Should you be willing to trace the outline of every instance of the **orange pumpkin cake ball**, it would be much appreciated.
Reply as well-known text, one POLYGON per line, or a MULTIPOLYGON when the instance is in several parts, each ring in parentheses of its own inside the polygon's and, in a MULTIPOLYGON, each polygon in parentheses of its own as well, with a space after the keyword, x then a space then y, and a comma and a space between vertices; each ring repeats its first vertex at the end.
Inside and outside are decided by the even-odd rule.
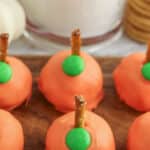
POLYGON ((150 112, 148 112, 144 114, 139 117, 134 121, 129 130, 128 136, 127 149, 128 150, 149 150, 150 148, 150 129, 149 131, 150 123, 150 112))
POLYGON ((116 89, 119 95, 121 100, 123 101, 128 105, 136 110, 141 111, 149 111, 150 109, 150 45, 147 52, 147 56, 145 53, 135 53, 130 55, 123 59, 114 72, 114 79, 116 87, 116 89))
POLYGON ((55 120, 48 130, 46 138, 46 150, 115 150, 115 144, 113 134, 107 122, 102 118, 91 112, 87 111, 85 111, 85 102, 82 97, 78 96, 76 98, 76 112, 71 112, 55 120))
POLYGON ((30 71, 24 63, 20 60, 14 57, 7 57, 6 54, 7 48, 8 36, 7 34, 3 34, 1 35, 0 36, 0 49, 1 53, 0 60, 0 108, 7 109, 5 110, 10 110, 20 105, 26 100, 30 97, 32 88, 32 76, 30 71))
POLYGON ((0 150, 23 150, 24 148, 24 139, 23 130, 21 125, 17 119, 16 119, 8 112, 0 109, 0 150))
POLYGON ((58 110, 62 112, 66 112, 74 110, 75 106, 74 101, 74 97, 76 94, 80 94, 84 96, 87 100, 87 109, 91 109, 95 108, 102 99, 103 95, 103 77, 101 69, 97 62, 89 55, 84 52, 80 52, 80 46, 81 42, 80 38, 80 34, 79 30, 77 30, 72 33, 72 50, 67 50, 61 51, 54 55, 43 68, 40 74, 39 81, 39 88, 49 102, 51 102, 56 108, 58 110))

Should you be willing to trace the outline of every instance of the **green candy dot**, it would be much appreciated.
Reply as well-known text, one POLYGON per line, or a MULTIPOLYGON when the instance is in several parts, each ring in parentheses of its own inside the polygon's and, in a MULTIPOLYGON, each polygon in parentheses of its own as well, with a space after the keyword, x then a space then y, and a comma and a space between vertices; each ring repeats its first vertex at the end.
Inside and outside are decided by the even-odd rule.
POLYGON ((67 57, 64 61, 62 65, 64 73, 70 76, 76 76, 80 74, 84 71, 85 65, 84 61, 80 56, 74 55, 70 55, 72 56, 67 57))
POLYGON ((66 138, 66 145, 68 146, 69 150, 87 150, 89 147, 91 143, 91 137, 88 131, 83 128, 75 128, 71 130, 70 130, 67 135, 66 138))
POLYGON ((142 73, 143 77, 147 80, 150 80, 150 63, 146 63, 146 65, 145 63, 142 69, 142 73))
POLYGON ((9 64, 8 64, 4 62, 0 61, 0 83, 6 83, 7 82, 11 79, 12 75, 12 70, 9 64))

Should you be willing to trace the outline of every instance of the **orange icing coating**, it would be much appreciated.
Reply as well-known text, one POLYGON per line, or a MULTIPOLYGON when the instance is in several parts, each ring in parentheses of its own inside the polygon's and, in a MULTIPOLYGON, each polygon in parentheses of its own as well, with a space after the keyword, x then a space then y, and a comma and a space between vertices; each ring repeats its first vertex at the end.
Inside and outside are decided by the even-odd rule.
POLYGON ((149 111, 150 109, 150 81, 149 81, 145 79, 144 78, 141 72, 142 67, 146 60, 145 59, 146 57, 144 53, 135 53, 123 59, 121 63, 116 69, 114 72, 114 79, 117 91, 122 101, 123 101, 130 106, 135 109, 139 111, 149 111))
POLYGON ((150 123, 150 112, 148 112, 144 114, 139 117, 135 120, 130 128, 128 136, 128 142, 127 144, 128 150, 149 150, 150 148, 150 129, 149 131, 150 123))
POLYGON ((7 61, 10 65, 12 67, 13 73, 12 77, 10 81, 4 84, 0 84, 0 108, 7 109, 5 110, 10 110, 20 105, 21 104, 31 96, 32 84, 32 76, 30 71, 29 70, 21 60, 17 59, 14 57, 7 57, 7 61))
POLYGON ((84 60, 86 65, 84 72, 83 72, 79 75, 75 77, 73 77, 69 76, 64 73, 62 68, 62 64, 65 58, 71 55, 71 51, 65 50, 67 51, 62 51, 53 56, 48 62, 42 70, 40 75, 39 82, 39 88, 43 94, 44 94, 48 101, 52 103, 56 108, 58 110, 64 112, 73 111, 75 106, 74 101, 74 96, 77 95, 81 95, 86 99, 87 103, 87 107, 88 109, 92 109, 96 107, 101 100, 103 96, 103 81, 102 72, 98 64, 92 57, 87 54, 83 52, 81 52, 81 56, 84 60))
MULTIPOLYGON (((111 129, 107 123, 104 119, 91 112, 86 111, 85 113, 86 113, 85 127, 89 132, 91 135, 92 142, 90 147, 89 150, 115 150, 115 144, 113 135, 111 129)), ((74 116, 75 116, 74 112, 71 112, 61 117, 54 121, 52 125, 49 129, 47 133, 46 142, 46 150, 68 150, 68 149, 65 143, 65 139, 66 135, 74 126, 74 116)))
POLYGON ((2 110, 0 110, 0 150, 23 150, 24 146, 24 139, 23 130, 21 125, 18 120, 15 119, 9 112, 2 110))

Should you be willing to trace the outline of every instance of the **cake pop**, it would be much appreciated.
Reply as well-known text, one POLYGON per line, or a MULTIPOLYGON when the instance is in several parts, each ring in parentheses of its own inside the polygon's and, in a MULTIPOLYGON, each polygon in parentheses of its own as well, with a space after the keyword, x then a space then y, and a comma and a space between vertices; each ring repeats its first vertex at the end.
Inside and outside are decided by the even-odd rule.
POLYGON ((10 110, 20 105, 21 104, 30 97, 32 88, 32 76, 30 71, 29 70, 22 61, 14 57, 11 57, 7 56, 8 37, 8 34, 1 34, 0 37, 0 53, 1 51, 0 60, 0 108, 7 109, 5 110, 10 110))
POLYGON ((147 54, 140 52, 135 53, 130 55, 123 59, 114 72, 114 78, 116 89, 120 97, 120 99, 130 106, 136 110, 141 111, 149 111, 150 109, 150 44, 147 51, 147 54))
POLYGON ((0 150, 23 150, 24 146, 24 139, 23 130, 21 125, 18 120, 13 117, 10 113, 4 110, 0 109, 0 150))
POLYGON ((128 150, 149 150, 150 148, 150 132, 149 128, 150 124, 150 112, 148 112, 136 118, 132 125, 131 126, 129 130, 128 136, 127 149, 128 150))
POLYGON ((64 112, 68 112, 74 110, 75 106, 74 101, 74 96, 77 94, 82 95, 86 98, 87 102, 87 109, 91 109, 95 108, 102 99, 103 97, 103 81, 102 72, 100 67, 96 61, 95 62, 94 58, 84 52, 80 51, 81 41, 80 36, 80 32, 79 30, 75 30, 72 34, 72 50, 64 50, 57 53, 51 58, 41 71, 39 79, 39 88, 49 102, 50 102, 55 106, 58 111, 64 112))
POLYGON ((75 97, 76 101, 76 110, 75 112, 71 112, 55 120, 52 124, 48 130, 46 138, 46 150, 60 150, 58 149, 65 150, 115 150, 115 146, 113 134, 110 127, 104 119, 91 112, 87 111, 85 111, 85 108, 86 104, 84 100, 81 96, 77 96, 75 97))

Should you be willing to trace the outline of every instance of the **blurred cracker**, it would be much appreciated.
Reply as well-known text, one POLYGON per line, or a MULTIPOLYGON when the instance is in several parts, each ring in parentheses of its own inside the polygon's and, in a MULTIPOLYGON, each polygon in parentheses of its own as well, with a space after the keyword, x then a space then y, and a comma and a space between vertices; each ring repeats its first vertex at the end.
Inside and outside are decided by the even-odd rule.
POLYGON ((132 25, 128 22, 124 22, 125 30, 126 34, 132 39, 143 43, 147 43, 149 41, 150 37, 150 33, 149 32, 145 32, 132 25))
MULTIPOLYGON (((150 17, 150 11, 146 9, 141 8, 136 2, 137 1, 141 1, 139 0, 128 0, 128 5, 131 6, 132 10, 133 9, 140 14, 144 15, 146 17, 150 17)), ((149 7, 150 5, 146 6, 149 7)))
POLYGON ((125 17, 125 21, 130 22, 132 24, 136 26, 140 29, 144 30, 148 32, 150 32, 150 18, 142 16, 143 15, 140 15, 133 10, 130 6, 127 6, 126 11, 125 17))
POLYGON ((142 0, 132 0, 135 4, 136 5, 145 10, 150 11, 150 0, 148 4, 146 1, 142 0))

